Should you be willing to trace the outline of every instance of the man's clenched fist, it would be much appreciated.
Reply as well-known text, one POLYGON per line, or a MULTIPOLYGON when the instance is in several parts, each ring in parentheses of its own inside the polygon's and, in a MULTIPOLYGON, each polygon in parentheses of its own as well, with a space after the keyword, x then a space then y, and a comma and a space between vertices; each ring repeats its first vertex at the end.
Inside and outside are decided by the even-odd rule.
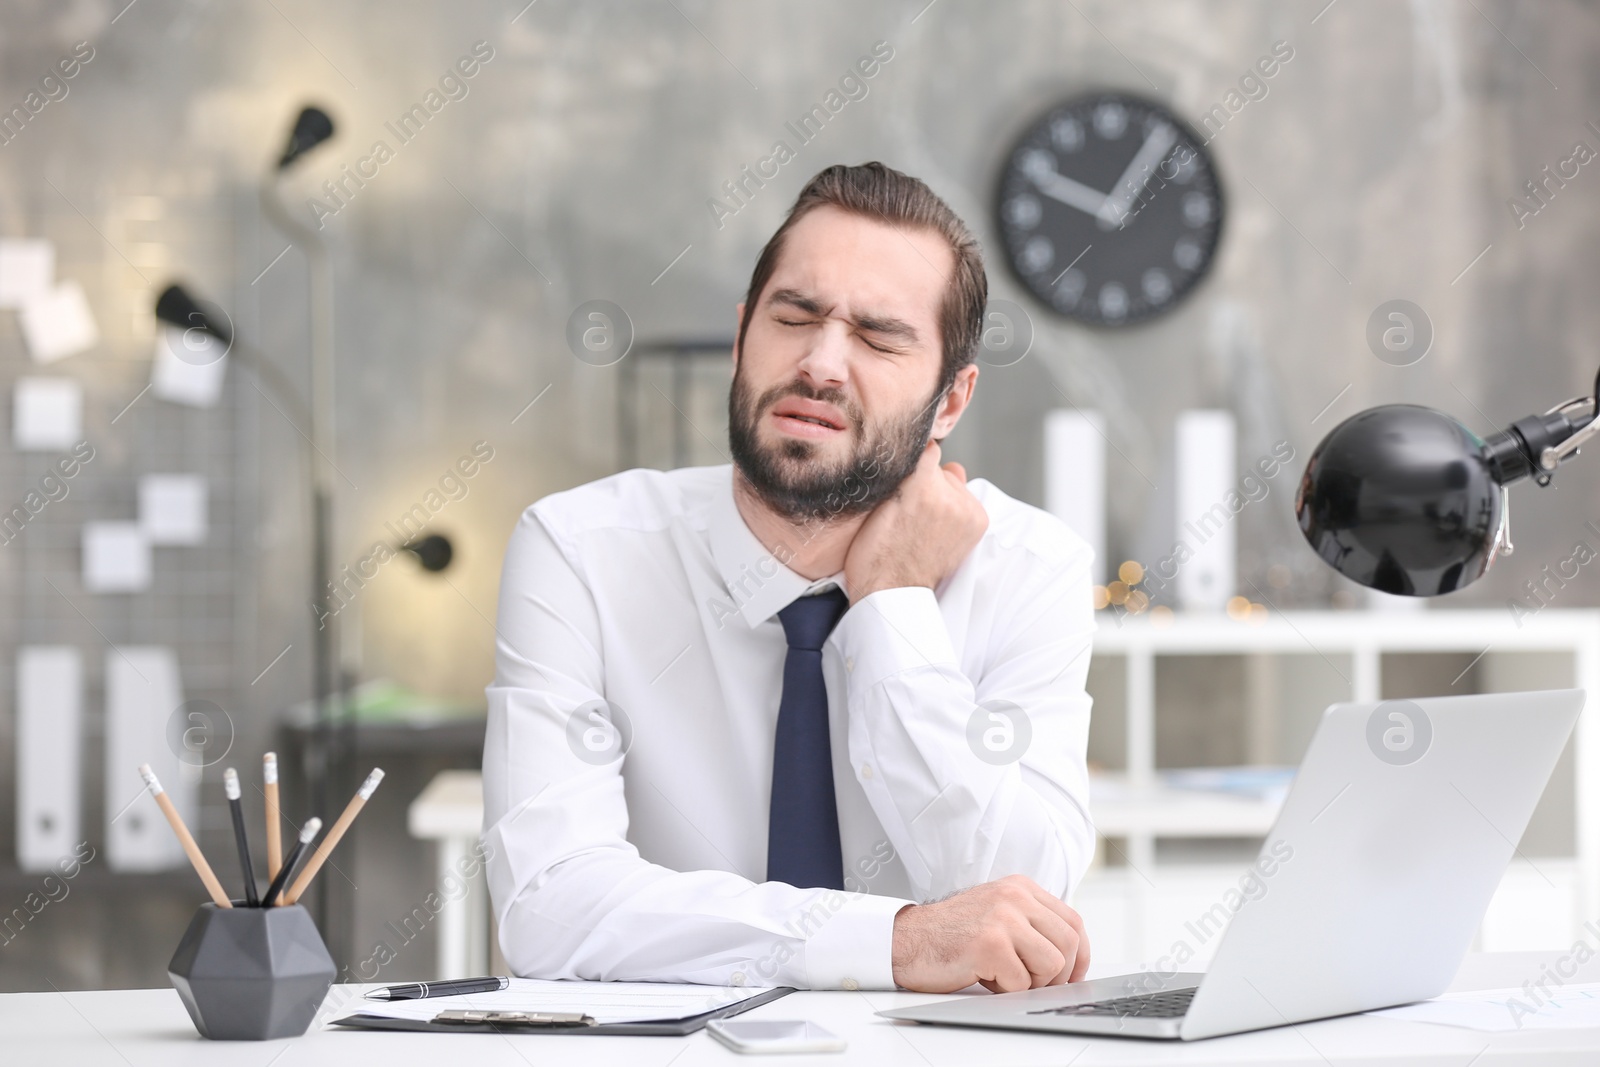
POLYGON ((904 906, 896 915, 893 928, 892 967, 895 984, 915 992, 953 993, 976 982, 993 992, 1009 992, 1081 980, 1089 967, 1089 947, 1081 918, 1072 908, 1025 876, 1016 875, 979 885, 934 903, 904 906))

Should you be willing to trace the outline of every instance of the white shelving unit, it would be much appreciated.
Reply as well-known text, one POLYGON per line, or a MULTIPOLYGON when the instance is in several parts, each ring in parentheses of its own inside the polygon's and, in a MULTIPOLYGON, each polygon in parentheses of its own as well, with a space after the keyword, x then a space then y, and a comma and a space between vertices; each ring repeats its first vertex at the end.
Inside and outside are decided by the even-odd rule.
MULTIPOLYGON (((1155 921, 1164 874, 1181 881, 1195 874, 1157 865, 1156 839, 1260 837, 1268 832, 1279 807, 1275 802, 1163 787, 1156 769, 1157 662, 1161 657, 1315 655, 1326 661, 1348 684, 1347 698, 1361 701, 1385 698, 1382 657, 1391 653, 1462 653, 1503 663, 1513 653, 1558 653, 1570 658, 1571 673, 1499 671, 1516 684, 1491 684, 1478 690, 1578 687, 1589 691, 1589 701, 1571 743, 1575 764, 1574 857, 1540 862, 1540 869, 1563 871, 1572 895, 1567 913, 1574 918, 1600 916, 1600 730, 1594 710, 1600 698, 1600 611, 1547 609, 1517 622, 1509 610, 1424 610, 1277 613, 1257 621, 1179 614, 1162 621, 1146 616, 1115 618, 1102 612, 1094 646, 1095 657, 1120 657, 1124 663, 1126 772, 1098 776, 1093 813, 1100 836, 1124 840, 1126 867, 1101 867, 1087 876, 1079 898, 1114 905, 1130 931, 1149 929, 1155 921)), ((1134 935, 1121 946, 1135 956, 1161 949, 1148 937, 1134 935)))

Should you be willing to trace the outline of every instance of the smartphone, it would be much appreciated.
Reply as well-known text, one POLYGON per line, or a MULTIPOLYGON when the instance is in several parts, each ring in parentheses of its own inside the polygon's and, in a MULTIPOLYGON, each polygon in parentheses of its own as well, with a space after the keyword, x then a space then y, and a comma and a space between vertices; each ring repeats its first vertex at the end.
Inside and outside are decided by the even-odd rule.
POLYGON ((843 1052, 847 1046, 846 1041, 812 1022, 803 1020, 747 1020, 734 1018, 707 1022, 706 1029, 714 1038, 736 1052, 755 1054, 786 1053, 843 1052))

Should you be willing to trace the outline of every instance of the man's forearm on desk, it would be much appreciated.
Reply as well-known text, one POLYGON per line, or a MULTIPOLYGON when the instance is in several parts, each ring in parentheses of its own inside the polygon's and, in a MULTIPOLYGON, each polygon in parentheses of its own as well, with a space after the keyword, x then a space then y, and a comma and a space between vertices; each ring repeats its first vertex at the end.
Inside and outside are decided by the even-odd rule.
POLYGON ((816 889, 800 889, 779 883, 757 883, 720 871, 674 872, 645 863, 643 867, 611 858, 556 873, 536 890, 527 890, 497 910, 503 951, 514 972, 529 977, 599 980, 682 981, 723 985, 791 985, 802 988, 893 989, 892 942, 894 913, 911 901, 816 889))

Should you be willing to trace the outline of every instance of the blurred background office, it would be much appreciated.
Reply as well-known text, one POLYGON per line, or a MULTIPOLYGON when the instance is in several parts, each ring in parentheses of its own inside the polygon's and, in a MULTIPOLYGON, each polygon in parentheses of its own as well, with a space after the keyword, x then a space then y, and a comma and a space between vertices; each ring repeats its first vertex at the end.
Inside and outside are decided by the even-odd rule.
MULTIPOLYGON (((946 451, 1012 495, 1079 520, 1103 551, 1092 751, 1104 845, 1078 896, 1101 958, 1153 963, 1214 902, 1253 853, 1320 709, 1333 700, 1569 685, 1596 672, 1600 469, 1579 462, 1551 487, 1512 491, 1514 551, 1474 586, 1431 603, 1370 593, 1328 570, 1300 538, 1291 504, 1302 467, 1323 433, 1364 407, 1397 401, 1440 407, 1482 435, 1591 388, 1599 329, 1600 18, 1589 4, 1494 1, 922 0, 367 3, 13 0, 0 23, 0 349, 8 429, 0 472, 0 990, 165 985, 165 964, 200 895, 192 870, 139 835, 166 832, 132 777, 117 715, 151 719, 191 794, 198 836, 224 880, 237 875, 220 778, 225 765, 256 781, 262 751, 280 751, 288 817, 331 816, 374 763, 390 775, 317 889, 314 906, 342 968, 394 951, 359 977, 436 978, 450 961, 492 968, 472 887, 441 884, 440 857, 470 838, 471 807, 411 809, 439 772, 477 768, 502 548, 520 511, 539 497, 628 467, 725 463, 729 344, 756 255, 807 178, 828 164, 876 159, 924 179, 971 224, 985 247, 995 309, 975 402, 946 451), (1023 188, 1044 145, 1068 177, 1076 145, 1145 137, 1151 115, 1187 132, 1199 171, 1149 196, 1147 223, 1177 227, 1155 253, 1082 216, 1053 232, 1023 188), (1204 556, 1208 589, 1151 580, 1186 526, 1236 490, 1204 556), (163 323, 155 305, 173 283, 197 304, 163 323), (331 120, 287 153, 297 119, 309 105, 331 120), (331 588, 314 586, 320 530, 331 588), (1131 271, 1122 298, 1106 294, 1112 270, 1131 271), (331 657, 317 713, 318 650, 331 657)), ((1600 823, 1574 742, 1480 934, 1480 948, 1562 948, 1595 909, 1600 823)))

